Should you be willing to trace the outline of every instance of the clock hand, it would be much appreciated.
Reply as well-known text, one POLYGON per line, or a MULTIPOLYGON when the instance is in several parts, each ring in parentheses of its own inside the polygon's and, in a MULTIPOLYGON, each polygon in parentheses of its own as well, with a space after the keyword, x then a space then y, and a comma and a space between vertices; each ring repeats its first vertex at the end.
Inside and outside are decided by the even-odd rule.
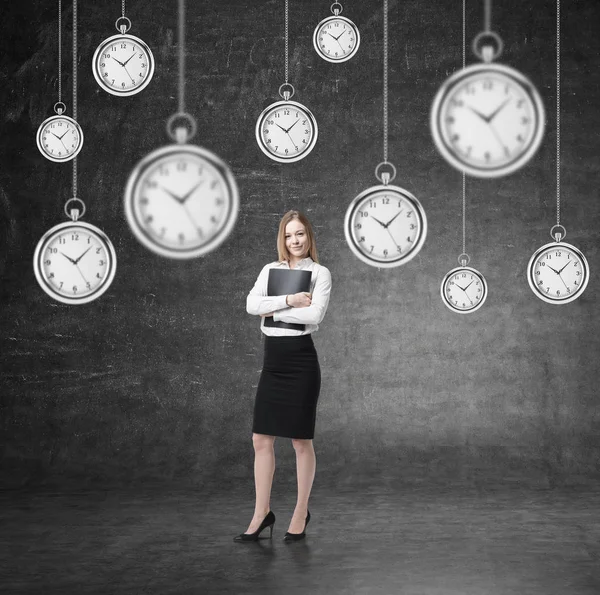
POLYGON ((558 272, 559 276, 563 270, 569 265, 571 261, 569 260, 566 265, 563 266, 558 272))
POLYGON ((345 29, 339 36, 335 38, 337 40, 335 41, 339 40, 339 39, 346 31, 345 29))
POLYGON ((337 38, 328 32, 327 31, 328 35, 329 35, 334 39, 337 41, 337 38))
POLYGON ((486 118, 485 118, 488 123, 490 123, 493 118, 499 113, 510 100, 510 97, 507 99, 495 110, 486 118))
POLYGON ((279 128, 285 132, 287 132, 287 130, 281 126, 279 124, 275 123, 279 128))
POLYGON ((83 257, 92 247, 91 245, 81 256, 74 261, 74 264, 78 265, 77 264, 83 257))
POLYGON ((138 52, 134 52, 131 57, 127 59, 123 64, 123 66, 127 66, 126 65, 133 57, 138 52))
POLYGON ((290 134, 286 131, 286 132, 288 135, 288 136, 292 142, 293 146, 298 150, 298 148, 290 134))
POLYGON ((550 268, 554 272, 558 274, 560 274, 559 271, 556 270, 552 267, 548 265, 547 264, 548 268, 550 268))
POLYGON ((123 65, 125 69, 126 72, 129 76, 132 81, 133 84, 135 84, 135 80, 131 76, 129 72, 125 66, 126 65, 123 65))
POLYGON ((186 202, 187 200, 194 192, 199 186, 203 184, 204 180, 202 180, 197 184, 185 195, 179 200, 182 204, 186 202))
POLYGON ((71 263, 76 264, 76 261, 71 258, 65 254, 61 251, 60 253, 68 259, 71 263))
POLYGON ((174 194, 170 191, 164 187, 161 186, 161 189, 168 194, 173 198, 180 203, 182 203, 183 202, 181 198, 174 194))
POLYGON ((89 283, 83 274, 81 270, 77 264, 76 265, 78 270, 80 274, 84 280, 86 284, 90 284, 89 283))
POLYGON ((476 110, 472 107, 471 106, 467 106, 468 108, 469 109, 478 116, 485 121, 488 122, 488 121, 485 115, 480 112, 476 110))
POLYGON ((122 66, 124 66, 124 64, 112 56, 110 57, 122 66))
POLYGON ((492 124, 489 121, 489 125, 495 137, 502 147, 506 149, 506 145, 503 142, 498 133, 492 124))
POLYGON ((455 282, 455 285, 462 290, 465 291, 465 288, 462 287, 455 282))
POLYGON ((68 132, 68 130, 59 137, 58 136, 56 137, 60 139, 58 140, 62 140, 62 139, 68 132))
POLYGON ((377 219, 376 217, 372 216, 371 217, 371 218, 378 222, 378 223, 382 225, 383 228, 387 228, 387 225, 377 219))
POLYGON ((383 227, 385 227, 387 228, 393 221, 404 209, 402 209, 383 227))
POLYGON ((565 287, 568 291, 569 289, 565 282, 560 274, 559 273, 559 277, 565 286, 565 287))
POLYGON ((295 125, 299 120, 299 119, 295 121, 290 128, 289 127, 286 131, 288 134, 290 129, 291 131, 291 127, 292 129, 294 125, 295 127, 295 125))
POLYGON ((466 291, 470 286, 473 282, 472 280, 464 289, 463 292, 464 290, 466 294, 466 291))

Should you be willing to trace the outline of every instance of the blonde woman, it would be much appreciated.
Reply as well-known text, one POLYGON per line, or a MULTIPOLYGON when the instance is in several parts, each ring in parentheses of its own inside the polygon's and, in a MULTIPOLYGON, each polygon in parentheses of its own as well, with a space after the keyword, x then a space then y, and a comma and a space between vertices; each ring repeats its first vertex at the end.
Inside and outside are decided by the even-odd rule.
POLYGON ((291 210, 284 215, 280 223, 277 240, 278 260, 267 264, 260 273, 254 286, 247 297, 247 313, 261 316, 261 330, 264 335, 264 361, 255 399, 252 432, 253 445, 255 454, 254 469, 256 497, 254 515, 246 532, 235 537, 233 541, 242 542, 257 541, 261 532, 269 527, 271 538, 275 517, 270 508, 270 495, 275 466, 274 443, 276 436, 291 438, 296 454, 298 492, 296 506, 284 539, 287 542, 303 540, 310 517, 308 502, 315 474, 316 460, 313 444, 317 404, 321 382, 321 371, 312 336, 324 318, 329 302, 331 287, 331 275, 329 270, 318 263, 316 244, 311 224, 301 212, 291 210), (311 291, 289 295, 267 296, 268 275, 271 268, 307 270, 311 272, 311 291), (304 331, 265 326, 264 319, 271 316, 277 321, 306 325, 304 331))

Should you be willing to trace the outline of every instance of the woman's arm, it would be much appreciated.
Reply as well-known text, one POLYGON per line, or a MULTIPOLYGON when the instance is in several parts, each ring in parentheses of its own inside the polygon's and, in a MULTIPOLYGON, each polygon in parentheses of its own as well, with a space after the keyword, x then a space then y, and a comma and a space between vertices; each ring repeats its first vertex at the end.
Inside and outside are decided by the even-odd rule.
POLYGON ((314 325, 320 324, 324 317, 328 306, 332 284, 330 271, 324 267, 319 270, 312 295, 312 302, 310 306, 297 308, 290 307, 273 313, 273 320, 288 323, 313 324, 314 325))
POLYGON ((267 288, 269 268, 267 264, 261 271, 254 286, 247 297, 246 305, 247 313, 254 315, 261 315, 283 309, 288 307, 286 301, 287 295, 275 296, 267 296, 267 288))

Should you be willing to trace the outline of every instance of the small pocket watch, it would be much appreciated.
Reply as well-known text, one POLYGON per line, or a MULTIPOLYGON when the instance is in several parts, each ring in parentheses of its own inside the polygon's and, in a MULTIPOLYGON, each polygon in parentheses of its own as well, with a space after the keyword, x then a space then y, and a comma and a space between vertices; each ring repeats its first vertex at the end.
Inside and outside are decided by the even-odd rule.
POLYGON ((495 178, 515 172, 526 164, 535 154, 541 143, 545 125, 545 111, 539 94, 535 87, 523 74, 508 66, 491 62, 501 54, 503 45, 499 36, 491 31, 478 34, 473 42, 473 51, 485 63, 471 65, 450 76, 440 88, 434 99, 430 114, 430 126, 434 141, 440 153, 453 167, 470 175, 481 178, 495 178), (481 50, 478 46, 485 36, 491 37, 497 46, 485 45, 481 50))
POLYGON ((175 259, 189 259, 205 255, 219 246, 229 235, 235 224, 239 208, 238 189, 234 178, 228 166, 216 155, 204 148, 186 142, 196 134, 196 121, 187 113, 176 113, 167 122, 167 132, 176 143, 158 149, 150 153, 136 165, 128 180, 124 196, 124 205, 127 221, 132 231, 141 244, 158 255, 175 259), (191 127, 191 133, 184 127, 177 127, 173 133, 172 124, 176 118, 187 119, 191 127))
POLYGON ((257 121, 255 132, 257 142, 260 148, 267 156, 276 161, 284 163, 294 162, 302 159, 308 155, 315 146, 318 135, 318 126, 315 118, 309 109, 300 103, 290 100, 294 93, 294 87, 288 83, 284 83, 279 87, 279 92, 283 99, 270 105, 262 112, 257 121), (290 88, 282 91, 286 86, 290 88))
POLYGON ((553 304, 562 304, 570 302, 578 298, 584 292, 589 280, 589 266, 583 253, 575 247, 562 241, 567 232, 561 224, 552 228, 551 235, 556 240, 541 247, 532 255, 528 265, 528 282, 535 295, 543 301, 553 304), (553 236, 552 232, 557 227, 562 229, 564 233, 557 231, 553 236))
POLYGON ((488 292, 488 287, 485 277, 478 271, 471 267, 467 266, 470 260, 469 256, 462 253, 459 257, 459 262, 460 266, 448 272, 441 283, 441 296, 445 305, 451 310, 456 313, 465 314, 473 312, 479 309, 486 300, 488 292))
POLYGON ((374 267, 386 268, 399 266, 411 260, 420 250, 424 243, 427 232, 427 222, 424 210, 420 203, 411 193, 397 186, 389 185, 396 175, 395 167, 390 163, 386 164, 393 168, 393 176, 386 172, 379 176, 380 163, 376 169, 376 177, 384 183, 367 189, 354 198, 345 215, 344 228, 346 240, 351 250, 360 260, 374 267))
POLYGON ((343 9, 342 5, 338 2, 334 2, 331 6, 332 16, 326 18, 320 22, 314 30, 313 39, 313 45, 318 55, 325 60, 330 62, 337 63, 346 61, 353 57, 357 52, 360 44, 360 34, 358 28, 352 21, 347 18, 340 16, 343 9))
POLYGON ((39 126, 36 137, 37 144, 38 148, 43 156, 48 159, 55 162, 66 162, 71 160, 81 151, 83 144, 83 133, 81 128, 76 120, 64 114, 66 107, 62 100, 55 104, 54 109, 57 115, 49 117, 39 126))
POLYGON ((95 51, 92 62, 92 69, 95 79, 102 89, 111 94, 118 96, 128 96, 136 94, 143 90, 151 81, 155 66, 153 55, 148 45, 142 39, 126 33, 131 27, 131 21, 126 17, 121 17, 114 23, 119 33, 104 40, 95 51))
MULTIPOLYGON (((65 204, 65 211, 72 220, 57 225, 46 232, 37 245, 33 261, 35 276, 42 289, 52 298, 65 304, 82 304, 90 302, 101 296, 110 287, 116 272, 116 253, 108 236, 97 227, 79 220, 79 209, 66 210, 71 201, 83 202, 76 198, 72 198, 65 204)), ((85 204, 81 215, 85 214, 85 204)))

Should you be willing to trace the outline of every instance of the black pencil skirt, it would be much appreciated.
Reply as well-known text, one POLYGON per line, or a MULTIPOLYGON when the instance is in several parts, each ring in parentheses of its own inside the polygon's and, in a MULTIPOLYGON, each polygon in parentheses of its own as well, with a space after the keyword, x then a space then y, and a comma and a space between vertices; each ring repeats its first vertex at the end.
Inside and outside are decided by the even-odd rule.
POLYGON ((317 403, 320 391, 321 373, 317 354, 311 334, 296 336, 265 336, 263 367, 259 381, 255 401, 252 432, 267 435, 311 440, 314 436, 317 403))

